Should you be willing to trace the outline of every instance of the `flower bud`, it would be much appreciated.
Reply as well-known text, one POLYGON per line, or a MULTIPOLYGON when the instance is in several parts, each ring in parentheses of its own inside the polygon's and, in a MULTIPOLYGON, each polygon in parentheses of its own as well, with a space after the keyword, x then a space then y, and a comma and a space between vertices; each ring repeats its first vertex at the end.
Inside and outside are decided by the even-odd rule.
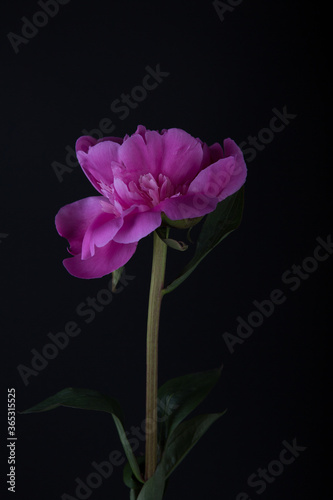
POLYGON ((162 225, 164 226, 176 228, 181 229, 187 229, 192 227, 199 223, 203 218, 203 215, 202 217, 190 218, 178 220, 173 220, 169 219, 162 211, 162 225))

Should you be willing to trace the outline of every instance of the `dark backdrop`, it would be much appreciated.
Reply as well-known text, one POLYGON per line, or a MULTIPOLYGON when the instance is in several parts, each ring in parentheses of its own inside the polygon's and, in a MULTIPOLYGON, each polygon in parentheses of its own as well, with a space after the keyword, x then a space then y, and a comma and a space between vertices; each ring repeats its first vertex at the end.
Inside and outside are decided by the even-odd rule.
MULTIPOLYGON (((6 440, 6 388, 15 388, 17 410, 22 410, 65 387, 88 387, 115 396, 123 406, 128 431, 144 420, 145 356, 145 328, 151 257, 151 236, 140 242, 138 249, 126 268, 128 279, 120 293, 96 313, 83 316, 88 298, 102 297, 110 279, 80 280, 69 275, 60 263, 66 255, 66 241, 57 235, 53 218, 61 206, 95 193, 70 153, 82 131, 113 127, 112 135, 132 134, 140 123, 151 129, 179 127, 210 144, 229 136, 242 146, 248 165, 244 216, 240 228, 222 243, 182 286, 163 300, 160 334, 160 383, 176 376, 224 365, 221 381, 202 406, 200 412, 227 411, 173 474, 166 499, 205 498, 234 500, 326 498, 325 422, 328 368, 328 335, 331 331, 329 281, 332 259, 330 216, 331 200, 328 118, 328 82, 326 69, 325 8, 299 2, 229 1, 216 6, 211 2, 90 2, 66 1, 57 9, 53 2, 43 4, 50 14, 41 15, 42 3, 15 0, 3 6, 1 35, 2 57, 2 140, 0 254, 1 269, 2 343, 1 384, 3 477, 1 495, 12 499, 3 479, 8 472, 6 440), (44 366, 24 378, 18 370, 31 369, 32 358, 51 342, 49 334, 61 333, 74 320, 78 334, 44 366), (280 290, 280 302, 266 319, 251 313, 274 292, 280 290), (145 95, 137 88, 150 70, 162 71, 159 84, 145 95), (282 469, 277 461, 286 444, 297 446, 295 460, 282 469), (248 477, 269 466, 270 472, 262 486, 248 484, 248 477), (238 322, 249 318, 259 324, 236 339, 238 322), (120 111, 118 99, 134 92, 137 106, 120 111), (272 118, 284 113, 283 121, 272 118)), ((94 469, 92 463, 106 461, 113 450, 122 450, 113 423, 107 414, 61 408, 45 414, 16 416, 16 499, 59 500, 65 492, 75 498, 76 477, 85 482, 94 469)), ((122 483, 122 467, 115 467, 112 475, 87 498, 117 500, 129 497, 122 483)), ((166 279, 172 279, 190 256, 170 250, 166 279)))

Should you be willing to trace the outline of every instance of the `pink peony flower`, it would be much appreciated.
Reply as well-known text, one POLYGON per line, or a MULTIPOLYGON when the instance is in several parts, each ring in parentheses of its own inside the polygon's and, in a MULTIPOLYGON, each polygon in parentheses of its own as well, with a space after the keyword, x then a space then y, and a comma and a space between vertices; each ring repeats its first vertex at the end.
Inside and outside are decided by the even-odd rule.
POLYGON ((241 149, 230 139, 226 139, 223 145, 224 151, 219 143, 208 146, 200 140, 177 128, 165 129, 160 132, 147 130, 140 124, 133 135, 122 138, 110 137, 97 140, 88 136, 80 137, 76 144, 77 158, 84 172, 100 195, 86 198, 62 207, 56 217, 56 226, 58 233, 70 242, 69 252, 74 256, 62 261, 70 274, 80 278, 97 278, 108 274, 122 266, 131 258, 135 251, 139 240, 152 232, 161 225, 162 213, 172 220, 190 219, 204 216, 216 208, 217 203, 239 190, 246 180, 246 167, 241 149))

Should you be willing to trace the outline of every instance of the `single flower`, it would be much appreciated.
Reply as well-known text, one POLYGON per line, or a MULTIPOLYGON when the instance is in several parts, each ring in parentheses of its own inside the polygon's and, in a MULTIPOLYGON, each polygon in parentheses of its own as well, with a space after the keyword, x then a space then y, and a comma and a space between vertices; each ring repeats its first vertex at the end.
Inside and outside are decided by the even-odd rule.
POLYGON ((76 144, 76 152, 78 160, 84 172, 99 195, 86 198, 62 207, 58 213, 55 220, 58 233, 69 241, 69 252, 74 256, 62 261, 70 274, 80 278, 97 278, 108 274, 122 266, 131 258, 135 251, 139 240, 148 235, 161 225, 162 215, 172 221, 201 217, 213 211, 219 202, 238 191, 245 181, 247 170, 241 150, 231 139, 226 139, 222 146, 217 143, 210 146, 179 128, 164 129, 160 132, 148 130, 140 124, 134 134, 123 138, 110 137, 97 140, 89 136, 80 137, 76 144))

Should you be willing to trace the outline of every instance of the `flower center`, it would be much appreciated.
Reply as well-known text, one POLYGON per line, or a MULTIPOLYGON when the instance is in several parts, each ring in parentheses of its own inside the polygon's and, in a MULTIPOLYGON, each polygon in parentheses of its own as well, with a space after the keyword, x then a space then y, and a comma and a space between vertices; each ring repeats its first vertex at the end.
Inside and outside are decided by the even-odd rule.
POLYGON ((186 194, 188 187, 188 182, 183 185, 175 186, 168 177, 161 173, 156 178, 150 173, 141 175, 136 179, 126 178, 126 175, 119 175, 118 179, 111 185, 107 185, 103 181, 99 181, 101 193, 109 200, 111 207, 103 207, 103 210, 117 214, 129 208, 134 205, 139 205, 144 210, 155 206, 165 199, 175 196, 186 194))
POLYGON ((156 179, 151 173, 146 173, 148 174, 141 175, 137 181, 130 181, 128 185, 128 190, 137 202, 139 196, 143 202, 151 207, 158 205, 164 199, 177 195, 184 194, 185 186, 174 186, 168 177, 160 173, 156 179))

